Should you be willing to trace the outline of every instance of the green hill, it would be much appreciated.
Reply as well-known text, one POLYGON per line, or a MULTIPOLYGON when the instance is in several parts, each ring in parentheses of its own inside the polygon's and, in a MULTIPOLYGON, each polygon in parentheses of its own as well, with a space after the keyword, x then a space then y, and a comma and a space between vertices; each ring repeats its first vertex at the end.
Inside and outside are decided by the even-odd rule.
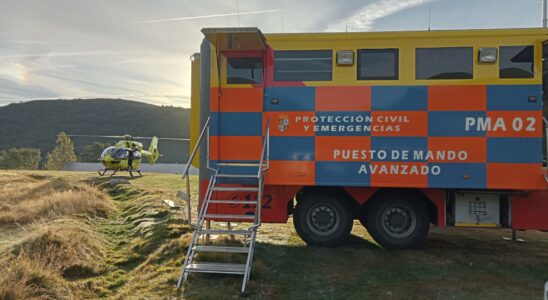
MULTIPOLYGON (((43 157, 54 148, 57 133, 64 130, 67 134, 90 135, 120 135, 129 134, 135 136, 150 136, 184 138, 188 138, 189 131, 190 109, 167 106, 159 106, 133 101, 114 99, 93 99, 79 100, 39 100, 7 105, 0 108, 0 150, 6 150, 13 147, 32 147, 41 149, 43 157)), ((186 162, 188 155, 188 142, 160 141, 159 149, 163 156, 159 159, 158 163, 181 163, 186 162)), ((112 139, 82 138, 73 138, 76 153, 79 154, 83 146, 94 142, 109 143, 113 144, 118 140, 112 139)), ((148 141, 142 141, 145 147, 148 147, 148 141)))

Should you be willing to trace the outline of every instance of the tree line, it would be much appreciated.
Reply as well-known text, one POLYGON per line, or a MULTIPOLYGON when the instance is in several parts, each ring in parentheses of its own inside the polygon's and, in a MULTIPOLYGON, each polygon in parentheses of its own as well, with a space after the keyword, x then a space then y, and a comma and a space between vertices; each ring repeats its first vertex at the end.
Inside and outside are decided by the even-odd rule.
POLYGON ((43 160, 40 149, 27 147, 19 148, 11 148, 7 151, 3 150, 0 151, 0 169, 8 169, 33 170, 42 168, 48 170, 62 170, 65 164, 78 161, 83 162, 97 162, 103 149, 111 145, 94 142, 96 143, 85 145, 77 157, 74 150, 74 145, 70 138, 64 132, 60 132, 57 136, 55 147, 51 152, 47 154, 44 161, 43 160))
MULTIPOLYGON (((56 137, 61 130, 69 135, 95 135, 118 136, 128 134, 134 136, 149 136, 183 138, 189 138, 190 110, 176 107, 158 106, 139 102, 116 99, 87 99, 85 100, 46 100, 28 101, 18 104, 12 104, 0 107, 0 150, 25 147, 40 148, 42 157, 39 167, 44 167, 47 153, 52 151, 55 146, 56 137)), ((188 158, 189 144, 174 141, 162 140, 159 144, 159 149, 162 155, 157 162, 161 163, 184 163, 188 158)), ((115 144, 116 140, 105 138, 76 138, 71 137, 78 160, 84 162, 97 162, 102 149, 90 159, 84 159, 87 155, 84 146, 90 147, 95 142, 115 144)))

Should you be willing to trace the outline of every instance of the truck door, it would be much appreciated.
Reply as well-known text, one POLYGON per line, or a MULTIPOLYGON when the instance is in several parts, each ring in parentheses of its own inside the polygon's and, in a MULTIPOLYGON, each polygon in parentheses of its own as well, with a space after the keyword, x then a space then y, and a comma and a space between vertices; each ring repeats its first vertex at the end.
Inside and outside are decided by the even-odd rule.
POLYGON ((216 92, 218 96, 213 105, 218 117, 217 122, 212 126, 217 126, 217 135, 212 141, 212 147, 218 147, 212 153, 211 159, 217 162, 218 166, 242 166, 242 164, 256 164, 260 158, 262 135, 262 103, 263 97, 264 59, 262 51, 224 51, 222 57, 225 76, 221 76, 222 81, 221 86, 216 92))
MULTIPOLYGON (((263 108, 264 60, 266 48, 265 38, 257 28, 206 28, 202 31, 213 47, 211 52, 212 60, 210 94, 210 113, 211 117, 210 134, 210 151, 209 155, 211 167, 231 173, 246 170, 239 167, 246 165, 257 164, 260 158, 262 136, 263 132, 263 108)), ((257 172, 257 166, 249 166, 250 171, 257 172)))

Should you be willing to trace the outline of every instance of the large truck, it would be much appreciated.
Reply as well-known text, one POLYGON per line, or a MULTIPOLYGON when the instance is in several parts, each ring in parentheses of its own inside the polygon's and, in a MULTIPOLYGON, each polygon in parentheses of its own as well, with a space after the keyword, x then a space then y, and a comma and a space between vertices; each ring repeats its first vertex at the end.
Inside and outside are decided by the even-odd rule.
MULTIPOLYGON (((357 218, 379 245, 392 249, 408 248, 421 244, 431 226, 490 227, 548 230, 548 190, 546 160, 546 113, 547 65, 546 67, 548 29, 515 29, 408 32, 264 34, 257 28, 211 28, 202 30, 205 36, 200 51, 193 59, 191 129, 195 141, 208 120, 209 135, 196 163, 200 170, 200 200, 206 195, 212 171, 245 174, 247 168, 253 172, 261 156, 267 121, 269 125, 268 148, 269 170, 265 172, 261 222, 286 223, 291 214, 298 234, 308 244, 329 246, 341 244, 348 236, 357 218)), ((227 215, 252 213, 255 208, 249 205, 210 204, 208 211, 227 215)), ((235 190, 219 192, 215 198, 250 200, 258 194, 235 190)))

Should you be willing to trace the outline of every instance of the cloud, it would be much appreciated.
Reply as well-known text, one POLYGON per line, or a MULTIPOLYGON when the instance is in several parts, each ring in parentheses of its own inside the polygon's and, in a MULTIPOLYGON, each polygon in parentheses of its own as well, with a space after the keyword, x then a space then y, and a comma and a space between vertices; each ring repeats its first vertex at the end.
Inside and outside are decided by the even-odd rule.
POLYGON ((175 18, 159 19, 131 22, 136 24, 153 23, 172 22, 177 21, 181 21, 199 19, 212 18, 225 17, 242 15, 261 14, 277 12, 281 11, 279 10, 262 10, 258 11, 253 11, 234 13, 217 14, 197 16, 185 17, 175 18))
POLYGON ((40 86, 30 85, 23 85, 17 82, 11 80, 0 78, 0 95, 3 97, 2 102, 7 102, 7 100, 25 100, 31 98, 39 98, 44 97, 48 98, 57 97, 58 94, 40 86))
POLYGON ((326 29, 326 31, 339 31, 347 29, 352 30, 368 31, 373 29, 373 23, 377 20, 393 14, 405 9, 427 3, 434 0, 382 0, 367 5, 357 12, 349 17, 335 23, 329 25, 326 29))
POLYGON ((0 55, 0 59, 11 58, 30 58, 51 57, 62 57, 85 56, 118 56, 122 55, 122 56, 130 54, 142 54, 142 51, 114 51, 106 50, 104 51, 93 51, 71 52, 48 52, 44 53, 24 54, 6 54, 0 55))
POLYGON ((23 45, 30 44, 28 45, 37 44, 72 44, 75 42, 73 41, 63 41, 57 40, 59 41, 51 40, 40 40, 36 39, 38 40, 6 40, 0 41, 0 45, 3 44, 19 44, 23 45))

